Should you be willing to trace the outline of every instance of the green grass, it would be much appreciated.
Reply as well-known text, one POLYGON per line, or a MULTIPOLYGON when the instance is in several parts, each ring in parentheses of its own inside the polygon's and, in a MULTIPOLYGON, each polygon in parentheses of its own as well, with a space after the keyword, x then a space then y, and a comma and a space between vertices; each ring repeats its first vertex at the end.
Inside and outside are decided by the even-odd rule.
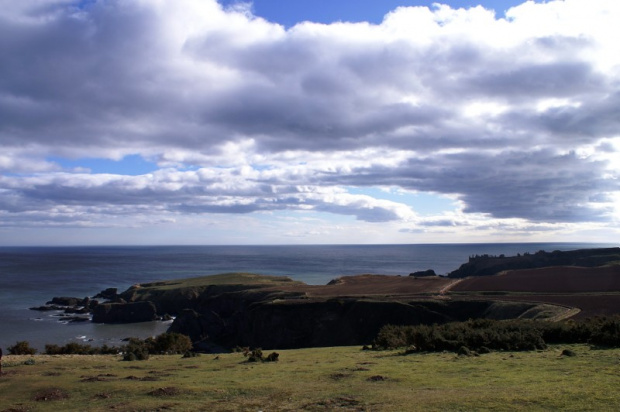
POLYGON ((274 286, 304 284, 303 282, 295 281, 287 277, 279 276, 275 276, 261 275, 249 273, 227 273, 223 274, 196 277, 184 279, 178 279, 141 284, 141 288, 146 288, 154 290, 168 290, 188 288, 205 287, 213 285, 241 285, 264 286, 274 286))
POLYGON ((247 363, 241 353, 202 356, 184 359, 180 356, 152 356, 148 361, 122 362, 120 356, 36 355, 34 365, 24 365, 29 356, 5 356, 0 384, 0 410, 59 411, 211 410, 224 411, 294 411, 361 410, 376 411, 491 410, 495 411, 532 410, 615 410, 620 399, 620 349, 594 350, 584 345, 562 345, 538 352, 494 353, 473 357, 459 357, 451 353, 401 355, 398 351, 361 351, 359 347, 343 347, 278 351, 281 361, 274 363, 247 363), (65 393, 68 399, 35 401, 36 396, 65 393), (571 348, 578 356, 564 357, 560 355, 563 348, 571 348))

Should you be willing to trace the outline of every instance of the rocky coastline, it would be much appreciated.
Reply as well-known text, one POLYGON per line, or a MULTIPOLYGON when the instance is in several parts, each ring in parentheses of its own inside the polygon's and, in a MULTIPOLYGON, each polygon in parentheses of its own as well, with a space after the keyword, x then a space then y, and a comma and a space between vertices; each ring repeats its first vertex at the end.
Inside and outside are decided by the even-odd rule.
MULTIPOLYGON (((59 317, 70 322, 129 323, 174 319, 168 331, 189 335, 196 349, 207 350, 214 345, 227 347, 242 346, 285 349, 290 348, 365 344, 371 341, 381 327, 387 324, 415 325, 452 322, 473 318, 510 319, 514 318, 557 319, 575 315, 581 309, 554 301, 553 289, 537 295, 512 294, 501 290, 457 292, 450 290, 466 277, 504 276, 507 271, 517 271, 525 268, 574 266, 597 268, 612 265, 612 278, 620 278, 620 248, 560 252, 543 252, 515 257, 491 256, 474 257, 446 277, 436 276, 431 269, 405 276, 360 275, 339 278, 323 286, 312 286, 283 277, 236 273, 134 285, 120 294, 116 288, 107 289, 90 298, 56 297, 43 306, 30 309, 42 311, 60 311, 59 317)), ((617 299, 618 305, 612 309, 620 313, 620 292, 611 289, 600 292, 617 299)), ((583 298, 577 287, 575 294, 583 298)))

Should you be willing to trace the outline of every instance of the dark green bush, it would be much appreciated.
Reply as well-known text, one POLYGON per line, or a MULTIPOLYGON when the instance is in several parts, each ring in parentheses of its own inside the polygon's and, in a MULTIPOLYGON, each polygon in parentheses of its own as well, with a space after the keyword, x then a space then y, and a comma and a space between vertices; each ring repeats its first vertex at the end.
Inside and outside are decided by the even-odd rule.
POLYGON ((589 343, 602 346, 620 347, 620 316, 611 318, 597 318, 580 321, 553 322, 515 319, 501 321, 482 319, 436 325, 399 326, 387 325, 380 330, 373 344, 373 349, 408 348, 406 352, 423 351, 457 351, 462 345, 481 354, 491 350, 523 351, 544 349, 548 343, 558 344, 565 343, 589 343))
POLYGON ((183 358, 190 358, 199 357, 200 355, 201 354, 196 352, 190 351, 188 351, 183 354, 183 358))
POLYGON ((279 359, 279 354, 276 352, 272 352, 263 360, 266 362, 277 362, 279 359))
POLYGON ((563 356, 572 357, 576 356, 576 353, 573 351, 569 349, 564 349, 561 354, 563 356))
POLYGON ((600 320, 599 327, 592 334, 589 342, 595 345, 613 347, 620 347, 620 318, 616 317, 616 318, 607 319, 607 318, 600 320))
POLYGON ((32 355, 36 354, 37 350, 34 348, 30 347, 30 346, 29 342, 25 341, 17 341, 16 344, 7 348, 9 354, 14 355, 32 355))
POLYGON ((460 356, 472 356, 472 351, 471 353, 470 349, 465 346, 462 346, 458 349, 457 354, 460 356))
POLYGON ((144 341, 136 338, 131 338, 128 342, 123 348, 124 355, 123 360, 127 361, 148 360, 150 355, 149 349, 151 344, 145 340, 144 341))
POLYGON ((259 348, 252 350, 251 352, 246 355, 248 359, 246 360, 249 362, 259 362, 263 361, 263 354, 261 349, 259 348))
POLYGON ((258 348, 251 350, 245 347, 243 352, 245 357, 247 358, 247 362, 277 362, 279 359, 279 355, 277 352, 273 352, 266 356, 264 356, 261 348, 258 348))
POLYGON ((73 354, 82 355, 105 354, 116 354, 120 352, 120 349, 116 347, 111 347, 104 345, 101 347, 93 347, 86 344, 81 344, 72 342, 62 346, 54 344, 45 344, 45 354, 50 355, 56 355, 73 354))
POLYGON ((185 335, 177 333, 165 333, 153 338, 149 338, 142 340, 135 338, 130 338, 127 344, 121 349, 124 353, 124 360, 147 360, 151 354, 184 354, 190 352, 192 348, 192 343, 189 337, 185 335))
POLYGON ((154 339, 153 346, 151 350, 152 354, 158 353, 159 354, 182 354, 191 350, 193 345, 190 338, 186 335, 175 333, 165 333, 158 336, 154 339))

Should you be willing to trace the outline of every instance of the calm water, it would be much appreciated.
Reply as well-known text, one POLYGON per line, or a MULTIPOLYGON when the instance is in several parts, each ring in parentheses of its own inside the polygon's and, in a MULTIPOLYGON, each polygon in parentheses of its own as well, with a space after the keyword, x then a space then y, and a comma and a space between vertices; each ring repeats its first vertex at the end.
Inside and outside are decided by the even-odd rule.
POLYGON ((108 287, 117 287, 121 291, 136 283, 239 271, 273 275, 283 275, 312 284, 325 284, 338 276, 366 273, 393 275, 407 275, 413 271, 433 269, 440 275, 456 269, 472 255, 478 254, 509 255, 528 252, 619 246, 615 244, 550 243, 523 243, 515 244, 387 245, 253 246, 76 247, 56 248, 0 248, 0 346, 4 349, 19 340, 26 340, 42 351, 45 343, 64 344, 71 341, 88 341, 92 344, 119 344, 122 337, 133 336, 145 337, 164 332, 167 325, 160 322, 128 325, 97 325, 89 323, 61 324, 54 313, 30 311, 29 307, 41 305, 55 296, 91 296, 108 287))

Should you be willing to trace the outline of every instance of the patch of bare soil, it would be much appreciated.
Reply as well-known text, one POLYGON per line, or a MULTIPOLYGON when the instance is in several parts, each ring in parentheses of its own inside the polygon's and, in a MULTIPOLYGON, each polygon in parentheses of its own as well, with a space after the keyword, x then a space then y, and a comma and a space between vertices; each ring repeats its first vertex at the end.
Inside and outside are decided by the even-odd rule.
POLYGON ((179 388, 173 387, 162 387, 149 392, 148 391, 148 395, 159 397, 174 396, 181 394, 181 390, 179 388))
POLYGON ((108 381, 112 380, 108 378, 113 378, 117 377, 117 375, 111 374, 98 374, 100 375, 93 376, 89 376, 85 375, 81 376, 81 382, 93 382, 108 381))
POLYGON ((347 378, 351 376, 351 374, 343 373, 334 373, 330 375, 330 379, 337 381, 347 378))
POLYGON ((69 394, 65 391, 61 389, 55 388, 39 391, 34 397, 34 401, 53 401, 67 399, 69 398, 69 394))
POLYGON ((387 377, 380 375, 376 375, 369 377, 367 380, 371 382, 378 382, 387 381, 388 379, 387 377))
POLYGON ((142 377, 142 378, 131 375, 124 378, 125 380, 144 381, 149 381, 151 382, 160 380, 160 378, 155 376, 142 377))
POLYGON ((336 397, 338 398, 329 399, 310 404, 304 406, 303 409, 308 410, 324 410, 328 411, 335 410, 358 411, 364 411, 365 409, 359 401, 354 398, 350 397, 336 397))
POLYGON ((93 398, 96 399, 109 399, 113 396, 109 393, 96 393, 93 398))

